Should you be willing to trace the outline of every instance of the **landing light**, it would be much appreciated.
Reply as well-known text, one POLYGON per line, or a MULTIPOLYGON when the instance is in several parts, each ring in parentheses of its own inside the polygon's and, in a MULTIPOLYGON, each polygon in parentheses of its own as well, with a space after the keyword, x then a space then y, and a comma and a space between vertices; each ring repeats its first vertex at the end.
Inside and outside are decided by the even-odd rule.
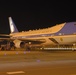
POLYGON ((31 44, 31 42, 28 43, 31 44))

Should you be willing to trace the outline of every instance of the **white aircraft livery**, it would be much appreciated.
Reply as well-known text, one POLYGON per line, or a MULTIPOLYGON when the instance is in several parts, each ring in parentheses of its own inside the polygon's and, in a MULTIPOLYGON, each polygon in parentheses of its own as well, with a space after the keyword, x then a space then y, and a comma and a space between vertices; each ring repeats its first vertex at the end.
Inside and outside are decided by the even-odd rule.
POLYGON ((14 42, 16 47, 19 48, 23 45, 26 45, 24 44, 28 43, 28 45, 32 45, 36 46, 37 45, 42 46, 46 46, 51 45, 49 46, 56 45, 72 45, 76 43, 76 22, 67 22, 59 24, 56 25, 51 27, 37 30, 31 30, 27 31, 19 32, 16 26, 11 17, 9 17, 9 21, 10 29, 11 33, 10 34, 11 37, 9 38, 13 39, 13 43, 14 42))

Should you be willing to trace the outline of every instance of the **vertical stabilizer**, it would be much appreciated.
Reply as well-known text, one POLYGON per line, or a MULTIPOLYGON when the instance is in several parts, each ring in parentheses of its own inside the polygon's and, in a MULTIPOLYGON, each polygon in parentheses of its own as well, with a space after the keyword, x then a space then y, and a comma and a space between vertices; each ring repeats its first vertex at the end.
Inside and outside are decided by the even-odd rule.
POLYGON ((11 33, 15 33, 19 31, 18 30, 11 17, 9 17, 9 21, 10 29, 11 33))

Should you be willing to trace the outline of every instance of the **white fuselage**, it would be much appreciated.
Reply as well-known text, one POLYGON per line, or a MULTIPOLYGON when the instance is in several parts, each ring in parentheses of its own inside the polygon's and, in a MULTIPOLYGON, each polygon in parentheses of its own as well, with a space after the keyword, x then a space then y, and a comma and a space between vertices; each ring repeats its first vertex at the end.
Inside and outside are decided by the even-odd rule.
POLYGON ((62 24, 54 26, 49 28, 37 30, 34 30, 30 31, 32 30, 23 32, 13 33, 9 35, 13 36, 11 38, 19 39, 23 39, 24 41, 24 39, 31 40, 29 39, 33 40, 37 40, 41 39, 45 40, 45 43, 41 43, 44 45, 49 45, 47 44, 51 45, 62 44, 72 44, 76 42, 76 35, 57 35, 59 36, 52 35, 55 33, 62 29, 62 28, 65 24, 66 23, 62 23, 62 24), (53 41, 48 38, 53 38, 54 41, 53 41), (48 34, 53 34, 49 36, 48 35, 48 34), (57 42, 59 43, 55 43, 55 41, 57 42))

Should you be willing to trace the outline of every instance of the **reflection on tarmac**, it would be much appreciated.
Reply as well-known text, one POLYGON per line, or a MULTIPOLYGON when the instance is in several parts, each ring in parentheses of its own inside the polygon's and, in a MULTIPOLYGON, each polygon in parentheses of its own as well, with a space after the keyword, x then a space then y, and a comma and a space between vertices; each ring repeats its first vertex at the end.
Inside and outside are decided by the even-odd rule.
POLYGON ((10 74, 15 75, 13 74, 18 75, 76 75, 76 51, 72 52, 73 51, 1 51, 0 54, 0 75, 12 75, 10 74))

